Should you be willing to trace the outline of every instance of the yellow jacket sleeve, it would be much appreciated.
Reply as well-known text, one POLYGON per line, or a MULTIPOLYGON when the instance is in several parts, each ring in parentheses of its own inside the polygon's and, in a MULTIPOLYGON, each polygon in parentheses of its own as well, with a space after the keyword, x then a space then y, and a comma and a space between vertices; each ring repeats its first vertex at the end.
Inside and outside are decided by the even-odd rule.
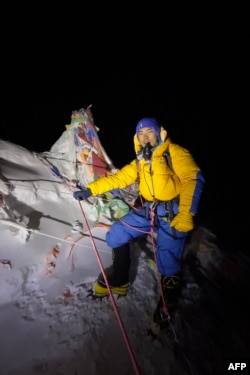
POLYGON ((129 185, 134 184, 137 179, 138 174, 137 169, 136 161, 135 160, 128 164, 121 169, 113 175, 102 177, 97 180, 90 183, 87 186, 91 191, 93 195, 94 196, 102 194, 111 190, 119 188, 122 189, 126 188, 129 185))
POLYGON ((195 214, 198 209, 198 205, 202 191, 203 191, 204 183, 205 182, 202 174, 199 168, 188 150, 178 145, 171 143, 169 149, 171 157, 172 167, 175 172, 180 180, 180 189, 179 200, 180 198, 179 207, 179 212, 183 212, 195 214))

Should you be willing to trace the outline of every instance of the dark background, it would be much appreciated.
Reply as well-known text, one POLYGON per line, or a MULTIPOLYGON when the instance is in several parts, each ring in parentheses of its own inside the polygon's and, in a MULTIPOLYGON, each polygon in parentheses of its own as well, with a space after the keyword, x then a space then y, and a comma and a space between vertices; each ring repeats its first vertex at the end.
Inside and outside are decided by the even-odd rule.
POLYGON ((70 124, 72 111, 91 105, 95 123, 100 129, 99 135, 104 148, 116 167, 120 168, 134 158, 133 139, 135 127, 141 117, 154 116, 167 128, 173 141, 189 149, 203 171, 206 181, 206 186, 196 220, 215 232, 221 247, 233 251, 246 251, 243 234, 244 224, 240 211, 244 205, 243 197, 247 188, 243 177, 241 155, 245 138, 246 120, 241 118, 243 103, 242 95, 247 77, 249 45, 249 19, 246 4, 237 1, 161 2, 38 2, 34 3, 9 1, 1 12, 2 45, 1 64, 1 126, 0 137, 37 152, 49 151, 65 129, 65 124, 70 124))

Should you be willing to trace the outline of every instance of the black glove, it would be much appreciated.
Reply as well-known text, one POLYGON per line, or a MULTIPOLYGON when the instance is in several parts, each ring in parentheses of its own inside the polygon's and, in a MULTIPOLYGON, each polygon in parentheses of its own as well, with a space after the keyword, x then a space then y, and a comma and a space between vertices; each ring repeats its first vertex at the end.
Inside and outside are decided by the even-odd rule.
POLYGON ((73 194, 73 197, 78 200, 85 200, 91 196, 92 194, 91 190, 88 188, 84 188, 84 189, 79 191, 75 191, 73 194))

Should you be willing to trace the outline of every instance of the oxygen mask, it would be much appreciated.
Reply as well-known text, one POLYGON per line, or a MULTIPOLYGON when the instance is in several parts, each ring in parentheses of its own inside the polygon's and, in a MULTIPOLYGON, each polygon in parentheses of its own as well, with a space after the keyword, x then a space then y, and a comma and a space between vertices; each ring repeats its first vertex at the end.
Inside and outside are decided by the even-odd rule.
POLYGON ((144 160, 147 161, 151 160, 152 154, 153 145, 152 147, 149 141, 143 148, 142 153, 144 160))

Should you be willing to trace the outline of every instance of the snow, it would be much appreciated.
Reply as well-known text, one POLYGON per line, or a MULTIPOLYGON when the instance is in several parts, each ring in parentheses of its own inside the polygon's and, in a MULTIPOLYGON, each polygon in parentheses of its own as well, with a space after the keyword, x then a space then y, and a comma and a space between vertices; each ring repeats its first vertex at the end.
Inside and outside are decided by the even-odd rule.
POLYGON ((149 261, 151 250, 148 244, 145 249, 139 241, 131 245, 132 266, 131 271, 132 284, 127 296, 119 298, 92 299, 87 293, 100 272, 112 263, 111 249, 105 243, 106 228, 97 222, 112 223, 106 212, 98 216, 96 199, 92 198, 87 202, 78 202, 73 197, 74 184, 67 183, 54 175, 49 167, 43 154, 38 154, 5 140, 0 140, 0 234, 1 238, 0 251, 0 341, 1 375, 24 375, 135 374, 147 375, 176 374, 222 374, 225 363, 232 358, 249 358, 249 309, 248 305, 250 260, 247 255, 237 251, 233 255, 218 249, 215 234, 203 227, 197 227, 190 236, 185 252, 183 267, 185 280, 179 310, 169 329, 165 332, 160 340, 153 340, 146 333, 159 296, 158 276, 154 263, 149 261))

